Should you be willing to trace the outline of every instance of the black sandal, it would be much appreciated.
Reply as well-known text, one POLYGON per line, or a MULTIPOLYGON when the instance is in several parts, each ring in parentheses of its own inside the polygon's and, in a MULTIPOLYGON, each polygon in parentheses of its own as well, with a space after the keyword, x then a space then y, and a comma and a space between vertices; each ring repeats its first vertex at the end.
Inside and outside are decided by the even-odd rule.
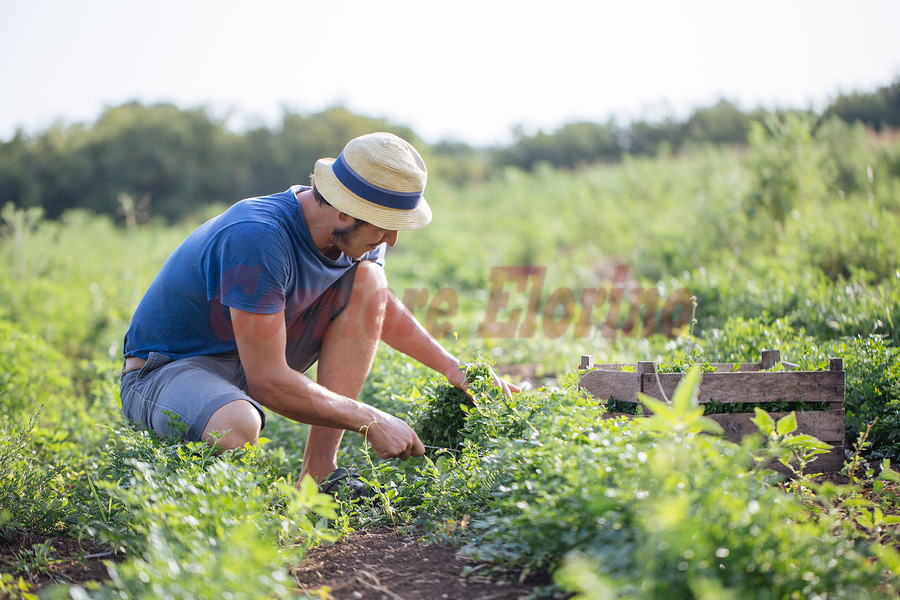
POLYGON ((375 491, 370 487, 366 485, 356 476, 357 472, 355 468, 351 467, 346 468, 340 467, 325 478, 319 486, 319 491, 337 497, 339 493, 345 486, 349 488, 352 500, 356 500, 375 496, 375 491))

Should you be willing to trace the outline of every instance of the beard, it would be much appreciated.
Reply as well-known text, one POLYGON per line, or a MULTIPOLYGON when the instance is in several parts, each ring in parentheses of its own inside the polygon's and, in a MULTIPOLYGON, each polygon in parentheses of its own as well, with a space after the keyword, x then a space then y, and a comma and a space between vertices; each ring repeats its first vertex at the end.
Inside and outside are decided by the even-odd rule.
POLYGON ((357 256, 349 252, 354 243, 354 233, 368 223, 357 219, 353 224, 343 228, 334 228, 331 233, 331 238, 336 247, 342 252, 354 260, 360 260, 365 253, 361 254, 357 256))
POLYGON ((352 242, 352 234, 367 223, 363 221, 357 220, 353 224, 343 228, 334 228, 331 233, 332 239, 336 244, 343 246, 349 246, 352 242))

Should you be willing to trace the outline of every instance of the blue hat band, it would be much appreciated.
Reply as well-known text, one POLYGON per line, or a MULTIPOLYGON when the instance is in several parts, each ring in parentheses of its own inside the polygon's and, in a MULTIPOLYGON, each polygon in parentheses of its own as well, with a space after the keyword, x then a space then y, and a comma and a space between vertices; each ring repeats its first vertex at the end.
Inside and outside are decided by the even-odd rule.
POLYGON ((372 184, 356 173, 345 161, 342 152, 332 165, 333 172, 337 179, 350 191, 356 195, 370 202, 388 208, 402 210, 412 210, 416 208, 422 198, 422 192, 399 192, 386 189, 372 184))

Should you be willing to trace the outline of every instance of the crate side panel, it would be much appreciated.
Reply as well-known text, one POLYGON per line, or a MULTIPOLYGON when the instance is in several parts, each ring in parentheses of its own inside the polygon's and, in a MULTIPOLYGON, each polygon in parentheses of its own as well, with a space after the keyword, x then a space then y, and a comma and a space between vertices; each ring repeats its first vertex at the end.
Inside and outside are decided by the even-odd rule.
POLYGON ((611 397, 620 401, 637 402, 636 397, 639 390, 639 380, 637 374, 632 372, 600 371, 589 371, 582 376, 580 382, 580 388, 585 390, 595 398, 601 401, 607 401, 611 397))
MULTIPOLYGON (((722 402, 772 402, 782 399, 789 402, 801 400, 805 402, 843 402, 844 397, 845 379, 844 372, 819 371, 813 372, 762 372, 704 373, 697 400, 701 403, 706 403, 712 399, 722 402)), ((671 398, 683 374, 659 374, 659 381, 666 395, 671 398)), ((644 394, 661 399, 660 391, 654 374, 643 374, 644 394)))
MULTIPOLYGON (((843 443, 844 433, 844 410, 829 410, 827 411, 819 411, 797 412, 798 431, 815 437, 822 441, 832 445, 843 443)), ((707 415, 707 417, 717 422, 723 427, 726 437, 733 442, 739 442, 742 437, 757 433, 757 427, 752 421, 755 413, 738 413, 734 414, 719 414, 707 415)), ((790 413, 769 413, 776 421, 790 413)))

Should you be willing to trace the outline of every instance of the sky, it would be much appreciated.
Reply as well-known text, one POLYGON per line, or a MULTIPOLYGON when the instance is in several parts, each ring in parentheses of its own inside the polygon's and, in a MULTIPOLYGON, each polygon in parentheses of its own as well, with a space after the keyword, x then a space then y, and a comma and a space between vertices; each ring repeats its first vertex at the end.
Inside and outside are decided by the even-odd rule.
POLYGON ((105 108, 135 100, 145 103, 170 102, 184 109, 204 107, 237 131, 262 125, 276 128, 285 109, 307 115, 339 104, 356 113, 409 126, 428 143, 450 140, 482 145, 510 143, 517 126, 530 135, 540 130, 550 133, 568 122, 674 118, 685 119, 692 110, 726 99, 741 108, 823 108, 841 92, 872 91, 900 77, 900 0, 728 0, 578 0, 340 1, 236 0, 0 0, 0 141, 9 141, 19 129, 36 136, 53 124, 93 123, 105 108))

